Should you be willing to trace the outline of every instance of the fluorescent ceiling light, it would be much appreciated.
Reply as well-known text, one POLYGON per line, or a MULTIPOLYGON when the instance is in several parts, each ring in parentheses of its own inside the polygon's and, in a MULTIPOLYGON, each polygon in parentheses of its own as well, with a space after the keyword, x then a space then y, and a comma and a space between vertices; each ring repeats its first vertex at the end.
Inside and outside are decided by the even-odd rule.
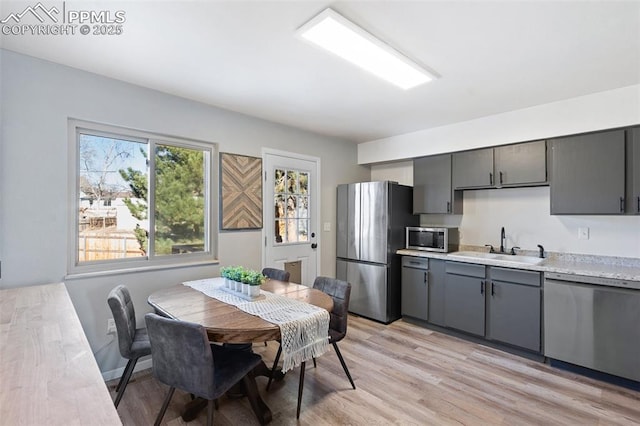
POLYGON ((430 81, 436 77, 434 76, 383 42, 334 11, 329 7, 298 29, 297 34, 304 39, 335 54, 348 61, 401 88, 406 90, 430 81))

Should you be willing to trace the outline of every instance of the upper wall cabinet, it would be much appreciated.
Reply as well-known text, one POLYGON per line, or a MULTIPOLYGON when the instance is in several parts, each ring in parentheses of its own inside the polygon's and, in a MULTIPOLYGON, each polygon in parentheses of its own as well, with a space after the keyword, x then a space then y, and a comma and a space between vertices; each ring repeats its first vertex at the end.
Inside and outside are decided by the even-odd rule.
POLYGON ((414 160, 413 169, 413 178, 414 182, 413 197, 413 206, 414 214, 458 214, 462 213, 462 193, 454 193, 452 186, 452 165, 451 154, 445 154, 419 158, 414 160))
POLYGON ((493 148, 488 148, 453 154, 453 185, 455 189, 482 188, 493 187, 494 181, 494 155, 493 148))
POLYGON ((551 186, 550 190, 551 214, 623 214, 625 210, 625 130, 620 130, 609 131, 555 139, 551 140, 551 186))
POLYGON ((543 185, 547 183, 546 151, 546 141, 538 141, 463 152, 453 154, 453 189, 470 189, 543 185))
POLYGON ((636 127, 631 129, 627 130, 627 191, 626 213, 640 214, 640 127, 636 127))

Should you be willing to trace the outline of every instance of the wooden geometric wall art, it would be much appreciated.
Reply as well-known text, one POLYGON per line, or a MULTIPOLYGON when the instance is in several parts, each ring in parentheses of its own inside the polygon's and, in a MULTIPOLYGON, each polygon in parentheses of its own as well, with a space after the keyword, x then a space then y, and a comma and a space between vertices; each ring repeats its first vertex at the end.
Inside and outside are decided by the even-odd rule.
POLYGON ((221 212, 220 217, 220 229, 225 230, 258 229, 263 227, 262 212, 262 162, 261 158, 225 153, 220 153, 221 212))

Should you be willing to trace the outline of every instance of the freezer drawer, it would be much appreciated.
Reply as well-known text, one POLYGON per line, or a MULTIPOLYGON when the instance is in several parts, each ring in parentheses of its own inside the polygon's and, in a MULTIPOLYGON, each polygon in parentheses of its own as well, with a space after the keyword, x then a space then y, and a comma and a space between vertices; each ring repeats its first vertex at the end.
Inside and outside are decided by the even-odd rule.
POLYGON ((640 291, 627 289, 562 281, 547 280, 544 282, 545 356, 640 382, 640 291))
POLYGON ((339 259, 337 262, 337 278, 343 280, 347 281, 352 285, 349 307, 349 312, 385 323, 395 320, 396 318, 390 318, 388 308, 388 299, 386 279, 387 275, 387 269, 386 265, 380 265, 345 261, 339 259))

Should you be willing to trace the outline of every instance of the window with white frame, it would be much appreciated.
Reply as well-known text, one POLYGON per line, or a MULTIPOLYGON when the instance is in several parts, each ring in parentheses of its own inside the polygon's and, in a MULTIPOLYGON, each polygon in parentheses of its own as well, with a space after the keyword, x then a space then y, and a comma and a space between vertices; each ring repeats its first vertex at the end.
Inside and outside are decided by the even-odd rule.
POLYGON ((213 181, 217 176, 213 168, 218 145, 91 123, 70 120, 71 159, 76 171, 70 186, 73 197, 73 231, 69 269, 70 273, 94 272, 215 260, 215 230, 211 225, 211 218, 216 206, 213 181))

